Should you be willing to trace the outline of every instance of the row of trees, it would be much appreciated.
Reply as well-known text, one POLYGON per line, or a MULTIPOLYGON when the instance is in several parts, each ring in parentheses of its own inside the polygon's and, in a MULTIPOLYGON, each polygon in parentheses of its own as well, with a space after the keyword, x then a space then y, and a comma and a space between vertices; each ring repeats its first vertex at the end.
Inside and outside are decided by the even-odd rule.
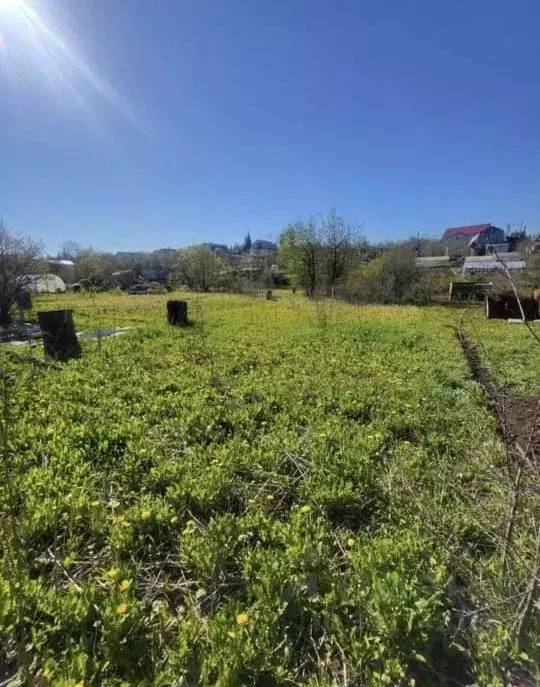
MULTIPOLYGON (((421 280, 415 262, 419 249, 418 239, 411 239, 405 242, 382 245, 371 245, 364 239, 358 226, 349 222, 332 210, 323 218, 311 217, 291 223, 281 234, 280 241, 279 261, 283 266, 293 285, 303 289, 309 296, 337 297, 357 301, 372 301, 383 302, 398 301, 413 297, 421 280)), ((435 240, 424 240, 424 253, 432 254, 438 247, 435 240)))
MULTIPOLYGON (((164 249, 148 253, 105 253, 70 242, 63 244, 57 258, 75 262, 75 278, 93 288, 107 288, 120 285, 118 279, 113 279, 113 272, 132 270, 136 275, 144 269, 158 267, 167 270, 171 284, 203 292, 217 289, 238 292, 277 287, 288 284, 303 290, 309 297, 335 297, 357 302, 397 302, 410 300, 427 301, 445 297, 452 275, 419 270, 416 265, 417 255, 431 256, 443 254, 444 248, 441 242, 434 239, 414 238, 401 242, 374 245, 367 242, 358 227, 331 210, 325 217, 310 217, 292 222, 281 232, 278 255, 254 256, 250 254, 251 240, 249 233, 238 251, 218 252, 203 244, 179 250, 164 249)), ((42 256, 42 244, 30 238, 14 236, 0 220, 0 325, 9 322, 11 309, 24 285, 21 275, 45 273, 54 269, 42 256)), ((540 277, 540 263, 535 269, 532 255, 528 262, 531 268, 517 278, 538 285, 536 276, 531 277, 531 269, 540 277)))

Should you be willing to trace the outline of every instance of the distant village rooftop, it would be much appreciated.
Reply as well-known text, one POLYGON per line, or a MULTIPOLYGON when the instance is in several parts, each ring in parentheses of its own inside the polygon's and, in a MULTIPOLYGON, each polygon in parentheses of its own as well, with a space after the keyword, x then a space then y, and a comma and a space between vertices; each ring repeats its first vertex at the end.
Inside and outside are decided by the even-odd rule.
POLYGON ((492 228, 497 228, 491 223, 482 223, 484 224, 471 225, 459 227, 455 227, 446 229, 443 235, 443 238, 446 239, 450 238, 454 236, 468 236, 472 237, 482 233, 492 228))

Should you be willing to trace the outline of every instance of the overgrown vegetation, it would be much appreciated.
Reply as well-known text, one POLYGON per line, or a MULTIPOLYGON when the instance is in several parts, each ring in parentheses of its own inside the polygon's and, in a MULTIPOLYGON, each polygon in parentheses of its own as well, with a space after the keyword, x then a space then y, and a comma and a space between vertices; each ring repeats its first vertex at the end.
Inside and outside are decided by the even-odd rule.
POLYGON ((12 307, 25 289, 24 276, 42 270, 42 265, 40 261, 42 247, 40 243, 28 237, 16 235, 9 231, 0 218, 0 325, 6 325, 12 321, 12 307))
POLYGON ((138 326, 122 338, 85 344, 84 357, 59 369, 4 357, 3 476, 1 487, 2 561, 0 619, 2 670, 7 679, 18 669, 27 680, 47 684, 323 685, 446 684, 506 685, 515 676, 534 675, 540 632, 537 618, 530 621, 525 641, 516 637, 516 620, 530 583, 536 545, 528 524, 538 507, 533 489, 523 493, 511 541, 505 535, 514 480, 509 460, 479 386, 471 378, 446 310, 411 307, 355 307, 334 301, 315 302, 289 295, 273 301, 218 295, 189 297, 194 328, 179 330, 164 325, 164 297, 151 296, 135 305, 128 295, 48 297, 47 307, 75 307, 75 318, 87 327, 118 324, 138 326))

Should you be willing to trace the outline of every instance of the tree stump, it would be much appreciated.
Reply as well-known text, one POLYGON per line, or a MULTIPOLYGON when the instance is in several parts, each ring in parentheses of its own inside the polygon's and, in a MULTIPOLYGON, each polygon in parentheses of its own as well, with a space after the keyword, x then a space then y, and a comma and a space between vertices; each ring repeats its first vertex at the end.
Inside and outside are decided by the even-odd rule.
POLYGON ((79 357, 81 352, 80 346, 76 334, 72 314, 72 310, 59 310, 55 311, 44 311, 38 312, 38 319, 40 328, 42 333, 45 355, 56 360, 64 361, 73 358, 79 357))
POLYGON ((186 301, 170 300, 167 303, 167 318, 170 325, 177 326, 188 326, 188 304, 186 301))
POLYGON ((272 290, 267 290, 266 293, 266 300, 271 300, 273 299, 272 290))

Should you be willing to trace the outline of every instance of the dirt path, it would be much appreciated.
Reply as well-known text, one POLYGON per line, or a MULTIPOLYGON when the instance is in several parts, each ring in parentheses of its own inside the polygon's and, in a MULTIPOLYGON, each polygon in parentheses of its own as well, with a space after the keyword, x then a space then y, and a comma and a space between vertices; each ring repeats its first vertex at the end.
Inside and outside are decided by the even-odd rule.
POLYGON ((540 396, 515 396, 510 394, 503 388, 497 386, 489 373, 481 362, 476 346, 467 338, 463 332, 458 330, 457 335, 470 368, 472 376, 483 388, 498 419, 502 436, 505 441, 516 448, 518 453, 525 462, 536 469, 540 469, 540 396))

